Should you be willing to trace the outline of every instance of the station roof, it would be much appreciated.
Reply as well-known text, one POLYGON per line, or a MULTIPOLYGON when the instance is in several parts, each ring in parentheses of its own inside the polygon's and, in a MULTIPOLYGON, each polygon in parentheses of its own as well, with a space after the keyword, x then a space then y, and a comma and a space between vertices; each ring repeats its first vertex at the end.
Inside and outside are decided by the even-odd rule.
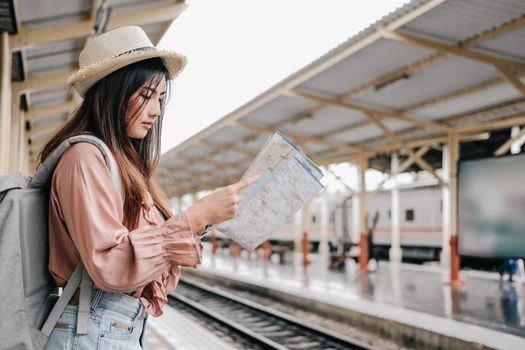
MULTIPOLYGON (((505 154, 510 147, 508 127, 525 124, 525 2, 521 0, 415 0, 383 18, 297 72, 278 83, 163 155, 157 174, 158 180, 170 196, 216 188, 238 180, 271 134, 277 129, 298 143, 314 161, 321 165, 366 158, 369 165, 384 170, 389 168, 388 155, 395 151, 410 159, 401 168, 410 169, 414 160, 418 168, 431 171, 441 160, 434 152, 453 135, 464 142, 489 142, 487 131, 499 130, 497 154, 505 154)), ((492 151, 494 144, 485 147, 492 151)))
POLYGON ((78 103, 72 91, 67 89, 65 84, 69 75, 78 69, 78 55, 90 35, 126 25, 140 25, 153 43, 157 44, 173 21, 188 7, 183 0, 113 0, 109 1, 95 0, 45 0, 25 0, 21 1, 0 0, 0 31, 10 32, 9 42, 12 52, 12 87, 13 105, 19 105, 24 112, 30 160, 34 162, 36 156, 43 145, 62 122, 67 118, 78 103))

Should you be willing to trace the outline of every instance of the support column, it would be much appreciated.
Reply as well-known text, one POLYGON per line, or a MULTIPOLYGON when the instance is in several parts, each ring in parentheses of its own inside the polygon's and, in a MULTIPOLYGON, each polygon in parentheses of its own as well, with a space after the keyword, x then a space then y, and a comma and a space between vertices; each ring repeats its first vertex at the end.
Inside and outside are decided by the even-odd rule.
MULTIPOLYGON (((442 244, 442 248, 440 256, 440 265, 443 267, 450 267, 450 250, 451 210, 451 205, 450 186, 442 186, 442 244)), ((451 171, 450 166, 450 148, 448 144, 443 145, 442 155, 443 179, 446 183, 450 184, 450 175, 451 171)))
POLYGON ((10 107, 11 103, 11 53, 9 47, 9 36, 7 32, 1 32, 1 41, 0 45, 1 51, 1 62, 0 105, 0 175, 8 174, 9 168, 10 139, 11 121, 11 111, 10 107))
POLYGON ((366 182, 365 175, 367 167, 367 159, 364 153, 361 153, 359 157, 359 167, 358 174, 359 184, 359 217, 360 239, 360 248, 359 265, 361 271, 366 271, 368 266, 368 238, 367 219, 366 182))
POLYGON ((397 178, 398 173, 399 169, 399 163, 397 153, 393 153, 391 160, 391 171, 394 183, 394 185, 391 191, 391 247, 389 253, 389 257, 390 261, 395 263, 401 261, 402 257, 402 253, 400 245, 400 193, 397 178))
POLYGON ((449 144, 450 160, 449 164, 450 168, 450 180, 449 184, 450 194, 450 269, 450 280, 452 284, 463 282, 459 275, 460 260, 457 248, 457 230, 458 226, 457 217, 457 164, 459 157, 459 145, 458 136, 454 131, 449 134, 449 144))
POLYGON ((301 230, 299 238, 300 239, 299 244, 301 248, 303 255, 302 259, 303 265, 307 265, 309 261, 308 256, 308 251, 309 241, 308 236, 311 221, 310 216, 310 202, 306 202, 302 209, 301 226, 301 230))
POLYGON ((11 111, 10 141, 9 162, 9 172, 19 171, 20 166, 19 161, 20 156, 21 152, 20 145, 21 139, 20 141, 21 131, 21 126, 20 99, 19 95, 15 91, 14 95, 12 92, 12 97, 10 105, 11 111))
POLYGON ((319 196, 320 204, 320 225, 321 229, 320 232, 320 236, 319 253, 323 255, 328 255, 329 251, 328 242, 329 215, 328 204, 328 200, 326 196, 319 196))
POLYGON ((294 220, 295 226, 294 224, 295 229, 294 234, 294 250, 297 252, 301 252, 301 243, 303 236, 303 232, 305 228, 305 220, 304 218, 309 216, 307 212, 309 211, 309 203, 305 203, 305 204, 295 215, 294 220))
POLYGON ((360 216, 359 207, 360 200, 358 194, 359 190, 355 191, 354 190, 354 195, 352 196, 352 200, 351 223, 351 239, 352 243, 356 243, 356 244, 360 242, 360 227, 359 214, 360 216))

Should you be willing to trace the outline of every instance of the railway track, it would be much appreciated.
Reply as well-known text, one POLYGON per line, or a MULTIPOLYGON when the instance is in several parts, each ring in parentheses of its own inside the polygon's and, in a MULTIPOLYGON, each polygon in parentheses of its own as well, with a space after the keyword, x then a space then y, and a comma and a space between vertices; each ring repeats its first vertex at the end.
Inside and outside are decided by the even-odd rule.
POLYGON ((256 303, 187 278, 183 278, 178 285, 176 294, 170 295, 170 304, 176 308, 190 309, 230 330, 258 348, 271 349, 321 349, 325 350, 354 349, 374 349, 368 345, 342 335, 295 318, 287 314, 282 313, 256 303))

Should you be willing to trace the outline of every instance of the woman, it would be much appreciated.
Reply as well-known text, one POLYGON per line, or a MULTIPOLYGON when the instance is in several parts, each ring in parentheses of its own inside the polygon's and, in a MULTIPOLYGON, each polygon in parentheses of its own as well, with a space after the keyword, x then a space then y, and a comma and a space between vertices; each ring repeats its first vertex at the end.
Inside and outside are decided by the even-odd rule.
POLYGON ((242 200, 241 190, 257 179, 253 177, 217 191, 203 198, 185 212, 174 215, 152 177, 158 162, 163 112, 170 80, 176 76, 186 63, 185 58, 175 53, 157 50, 139 27, 123 27, 101 35, 91 40, 80 54, 80 69, 67 81, 84 99, 72 117, 48 142, 39 157, 40 165, 62 141, 79 134, 91 134, 103 140, 112 152, 118 166, 122 184, 122 194, 114 183, 101 152, 95 145, 81 142, 70 147, 61 158, 54 173, 51 185, 49 215, 50 256, 49 269, 59 286, 64 286, 81 259, 93 283, 93 288, 88 333, 84 335, 76 334, 79 289, 62 314, 47 344, 46 349, 109 349, 113 346, 123 349, 136 349, 141 347, 147 315, 160 316, 168 294, 175 289, 181 273, 181 266, 196 267, 202 263, 202 245, 199 238, 206 226, 231 219, 236 215, 238 202, 242 200))

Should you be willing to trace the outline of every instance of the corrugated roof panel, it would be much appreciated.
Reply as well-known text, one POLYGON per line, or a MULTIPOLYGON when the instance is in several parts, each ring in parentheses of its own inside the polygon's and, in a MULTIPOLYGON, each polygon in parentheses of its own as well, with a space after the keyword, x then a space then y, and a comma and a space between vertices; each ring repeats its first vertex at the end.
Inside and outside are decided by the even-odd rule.
POLYGON ((69 69, 76 69, 78 65, 78 51, 70 51, 43 57, 36 57, 30 60, 28 59, 28 74, 48 73, 54 71, 69 69))
POLYGON ((211 164, 204 161, 202 162, 197 162, 187 166, 186 169, 193 172, 202 173, 212 172, 216 171, 216 170, 215 166, 211 164))
POLYGON ((42 72, 49 73, 52 71, 56 71, 68 69, 74 69, 78 68, 78 57, 82 48, 84 47, 85 40, 71 40, 67 41, 59 42, 49 44, 39 45, 25 50, 26 56, 27 66, 30 74, 37 74, 42 72))
POLYGON ((367 139, 372 137, 376 137, 382 135, 381 129, 375 125, 369 124, 363 126, 359 128, 346 131, 339 133, 328 138, 331 141, 342 143, 356 143, 367 139))
POLYGON ((186 180, 194 178, 192 177, 194 176, 190 173, 186 171, 182 170, 178 170, 174 172, 171 172, 170 174, 174 179, 181 180, 186 180))
POLYGON ((415 127, 414 126, 414 124, 405 121, 392 118, 388 119, 389 118, 383 118, 382 121, 387 128, 391 131, 397 132, 398 131, 407 129, 415 127))
POLYGON ((254 138, 246 142, 242 143, 242 147, 250 151, 258 153, 260 150, 268 140, 269 138, 272 134, 271 132, 265 132, 263 133, 259 133, 255 135, 254 134, 254 138))
POLYGON ((44 1, 40 0, 24 0, 18 2, 20 18, 22 24, 27 27, 44 27, 55 26, 63 24, 75 22, 81 19, 86 19, 89 13, 90 13, 92 2, 91 0, 70 0, 66 1, 58 0, 48 0, 44 1))
POLYGON ((83 48, 85 41, 84 39, 80 40, 72 40, 56 42, 47 44, 43 44, 25 49, 28 61, 34 59, 46 57, 60 54, 66 52, 72 52, 70 51, 79 52, 83 48))
MULTIPOLYGON (((435 119, 439 119, 489 106, 512 100, 522 96, 511 84, 502 84, 491 88, 486 89, 476 93, 453 99, 447 101, 439 104, 428 106, 417 111, 417 115, 427 118, 435 119)), ((525 81, 524 77, 521 81, 525 81)))
POLYGON ((313 114, 311 118, 302 119, 299 122, 287 124, 279 129, 285 132, 291 132, 308 136, 317 136, 332 132, 350 125, 354 125, 366 121, 366 119, 361 112, 333 106, 329 106, 313 114))
POLYGON ((52 115, 48 116, 45 118, 40 118, 33 121, 31 121, 31 128, 34 128, 45 127, 53 125, 57 125, 63 121, 64 121, 68 114, 66 113, 59 113, 52 115))
POLYGON ((185 163, 182 159, 178 158, 170 158, 163 161, 163 165, 167 168, 174 167, 179 167, 185 164, 185 163))
POLYGON ((296 98, 284 96, 280 96, 242 118, 239 120, 252 124, 266 126, 273 126, 289 118, 294 115, 307 109, 314 107, 317 103, 296 98))
POLYGON ((212 156, 211 155, 211 160, 215 161, 218 163, 227 165, 228 164, 232 164, 247 161, 247 156, 242 153, 237 152, 234 150, 224 150, 224 151, 217 153, 212 156))
POLYGON ((460 42, 479 34, 492 28, 519 17, 525 13, 525 1, 521 0, 449 0, 406 24, 401 29, 451 41, 460 42))
POLYGON ((492 66, 463 58, 455 56, 448 56, 447 58, 439 61, 418 71, 407 79, 401 86, 383 89, 379 91, 370 91, 356 97, 355 101, 364 102, 385 108, 396 109, 400 109, 446 94, 447 92, 454 91, 481 83, 492 78, 499 76, 492 66))
POLYGON ((36 144, 41 142, 49 140, 50 135, 48 134, 37 134, 30 137, 31 141, 31 142, 36 144))
POLYGON ((525 61, 525 26, 514 31, 507 33, 496 38, 492 40, 485 42, 475 48, 483 50, 488 50, 491 52, 505 56, 515 60, 521 61, 525 61))
POLYGON ((387 39, 381 39, 322 72, 299 86, 300 89, 323 91, 340 97, 349 91, 362 85, 375 78, 425 57, 433 52, 432 50, 387 39))
MULTIPOLYGON (((377 137, 385 137, 382 130, 374 124, 369 124, 358 128, 347 131, 342 132, 332 136, 328 139, 339 142, 348 143, 355 143, 360 142, 367 139, 377 137)), ((390 131, 395 132, 408 129, 413 128, 413 124, 408 123, 403 121, 392 119, 382 119, 383 123, 390 131)))
POLYGON ((210 151, 211 150, 207 147, 203 147, 202 145, 192 145, 181 152, 181 155, 190 158, 195 158, 207 155, 210 151))
POLYGON ((110 0, 110 6, 112 10, 111 15, 121 15, 142 10, 148 10, 154 8, 169 6, 174 4, 174 0, 150 0, 146 1, 128 0, 110 0))
MULTIPOLYGON (((318 143, 313 141, 309 142, 307 142, 307 144, 308 150, 318 153, 331 149, 332 147, 328 145, 322 143, 318 143)), ((307 153, 309 153, 307 151, 303 150, 304 151, 307 153)))
POLYGON ((208 137, 203 141, 208 142, 215 144, 219 144, 224 145, 234 143, 239 140, 251 134, 249 130, 245 129, 237 128, 227 125, 224 126, 224 127, 208 137))
POLYGON ((64 87, 57 88, 46 90, 41 90, 31 93, 31 107, 43 107, 65 102, 71 98, 71 92, 64 87))

